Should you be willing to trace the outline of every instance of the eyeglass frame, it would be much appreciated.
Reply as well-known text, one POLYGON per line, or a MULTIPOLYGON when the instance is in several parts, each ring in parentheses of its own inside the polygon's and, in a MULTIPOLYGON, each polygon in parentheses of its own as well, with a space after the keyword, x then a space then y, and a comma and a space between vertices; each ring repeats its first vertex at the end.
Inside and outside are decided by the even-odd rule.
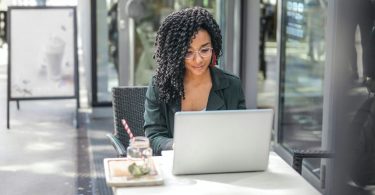
POLYGON ((199 50, 190 51, 193 52, 191 57, 188 57, 187 59, 186 55, 187 55, 189 51, 187 51, 185 55, 185 59, 189 60, 193 59, 196 55, 197 52, 198 54, 201 58, 205 58, 210 56, 208 55, 212 55, 213 48, 211 47, 202 47, 204 48, 200 48, 199 50), (206 56, 203 55, 202 57, 202 54, 199 52, 203 49, 209 49, 210 52, 211 53, 206 56))

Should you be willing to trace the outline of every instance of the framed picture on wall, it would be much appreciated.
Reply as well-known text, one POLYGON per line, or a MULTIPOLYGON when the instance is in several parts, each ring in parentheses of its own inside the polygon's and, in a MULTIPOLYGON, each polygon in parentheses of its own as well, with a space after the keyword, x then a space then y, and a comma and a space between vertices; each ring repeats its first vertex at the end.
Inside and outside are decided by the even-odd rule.
POLYGON ((76 29, 76 11, 75 7, 10 7, 8 13, 9 35, 8 39, 9 47, 8 89, 9 100, 31 99, 75 98, 78 94, 78 83, 76 29))

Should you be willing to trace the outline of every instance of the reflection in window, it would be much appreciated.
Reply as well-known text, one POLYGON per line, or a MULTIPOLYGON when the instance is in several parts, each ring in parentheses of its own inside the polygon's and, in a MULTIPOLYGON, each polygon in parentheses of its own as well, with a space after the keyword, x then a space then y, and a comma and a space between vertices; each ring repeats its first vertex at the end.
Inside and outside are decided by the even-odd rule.
POLYGON ((276 40, 277 8, 277 0, 261 0, 260 7, 260 36, 259 59, 259 70, 257 80, 258 87, 257 100, 257 108, 270 108, 274 109, 276 104, 275 99, 276 101, 277 77, 277 44, 276 40))
MULTIPOLYGON (((160 25, 164 18, 175 10, 179 10, 186 7, 201 6, 206 8, 215 14, 217 0, 133 0, 138 4, 142 4, 142 11, 132 10, 136 14, 130 18, 134 19, 134 28, 128 27, 134 30, 135 39, 134 44, 134 70, 131 74, 130 78, 134 78, 134 85, 147 85, 156 67, 153 57, 154 49, 154 44, 156 33, 160 25)), ((119 66, 125 65, 119 63, 119 33, 125 33, 118 30, 118 9, 118 0, 96 0, 96 36, 97 46, 96 57, 97 69, 96 74, 97 78, 96 83, 96 101, 99 103, 109 103, 111 100, 111 88, 119 85, 119 66)))
POLYGON ((97 51, 96 55, 97 69, 96 75, 97 75, 97 84, 96 83, 97 89, 97 102, 111 102, 111 95, 110 91, 113 87, 118 86, 118 69, 118 30, 117 23, 118 13, 117 4, 118 4, 117 0, 96 0, 96 30, 97 51))
POLYGON ((77 6, 78 2, 78 0, 8 0, 3 2, 6 4, 8 5, 6 6, 77 6))
MULTIPOLYGON (((288 0, 283 2, 282 44, 281 69, 279 107, 280 111, 279 128, 280 131, 279 136, 280 143, 289 149, 320 149, 322 141, 322 121, 323 99, 323 87, 325 56, 325 36, 324 32, 326 19, 326 2, 318 0, 305 1, 303 0, 288 0)), ((319 174, 320 160, 316 160, 306 159, 307 164, 317 175, 319 174)))
POLYGON ((156 67, 155 59, 153 59, 155 36, 156 38, 156 33, 161 23, 165 18, 168 15, 174 11, 189 7, 198 6, 204 7, 210 11, 214 15, 216 15, 216 0, 188 0, 190 1, 182 0, 145 0, 146 11, 134 18, 136 39, 135 42, 135 85, 147 85, 149 82, 156 67))

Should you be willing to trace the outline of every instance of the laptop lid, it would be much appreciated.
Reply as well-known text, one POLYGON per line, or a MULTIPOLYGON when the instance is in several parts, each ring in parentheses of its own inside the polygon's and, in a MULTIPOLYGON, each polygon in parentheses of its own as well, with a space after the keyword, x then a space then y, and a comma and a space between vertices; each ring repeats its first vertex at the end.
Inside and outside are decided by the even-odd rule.
POLYGON ((214 173, 233 172, 256 171, 261 171, 266 169, 268 165, 269 151, 273 114, 272 109, 259 109, 255 110, 234 110, 218 111, 178 112, 175 114, 174 133, 174 147, 173 174, 195 174, 214 173))

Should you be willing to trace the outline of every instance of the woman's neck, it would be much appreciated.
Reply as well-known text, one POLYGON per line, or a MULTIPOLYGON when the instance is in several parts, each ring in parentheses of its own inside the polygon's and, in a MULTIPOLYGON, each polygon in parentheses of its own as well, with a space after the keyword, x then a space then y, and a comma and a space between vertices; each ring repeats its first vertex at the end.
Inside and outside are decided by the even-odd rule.
POLYGON ((185 84, 193 85, 197 85, 209 83, 211 82, 211 77, 209 69, 203 74, 201 75, 188 74, 188 73, 185 74, 184 83, 185 84))

